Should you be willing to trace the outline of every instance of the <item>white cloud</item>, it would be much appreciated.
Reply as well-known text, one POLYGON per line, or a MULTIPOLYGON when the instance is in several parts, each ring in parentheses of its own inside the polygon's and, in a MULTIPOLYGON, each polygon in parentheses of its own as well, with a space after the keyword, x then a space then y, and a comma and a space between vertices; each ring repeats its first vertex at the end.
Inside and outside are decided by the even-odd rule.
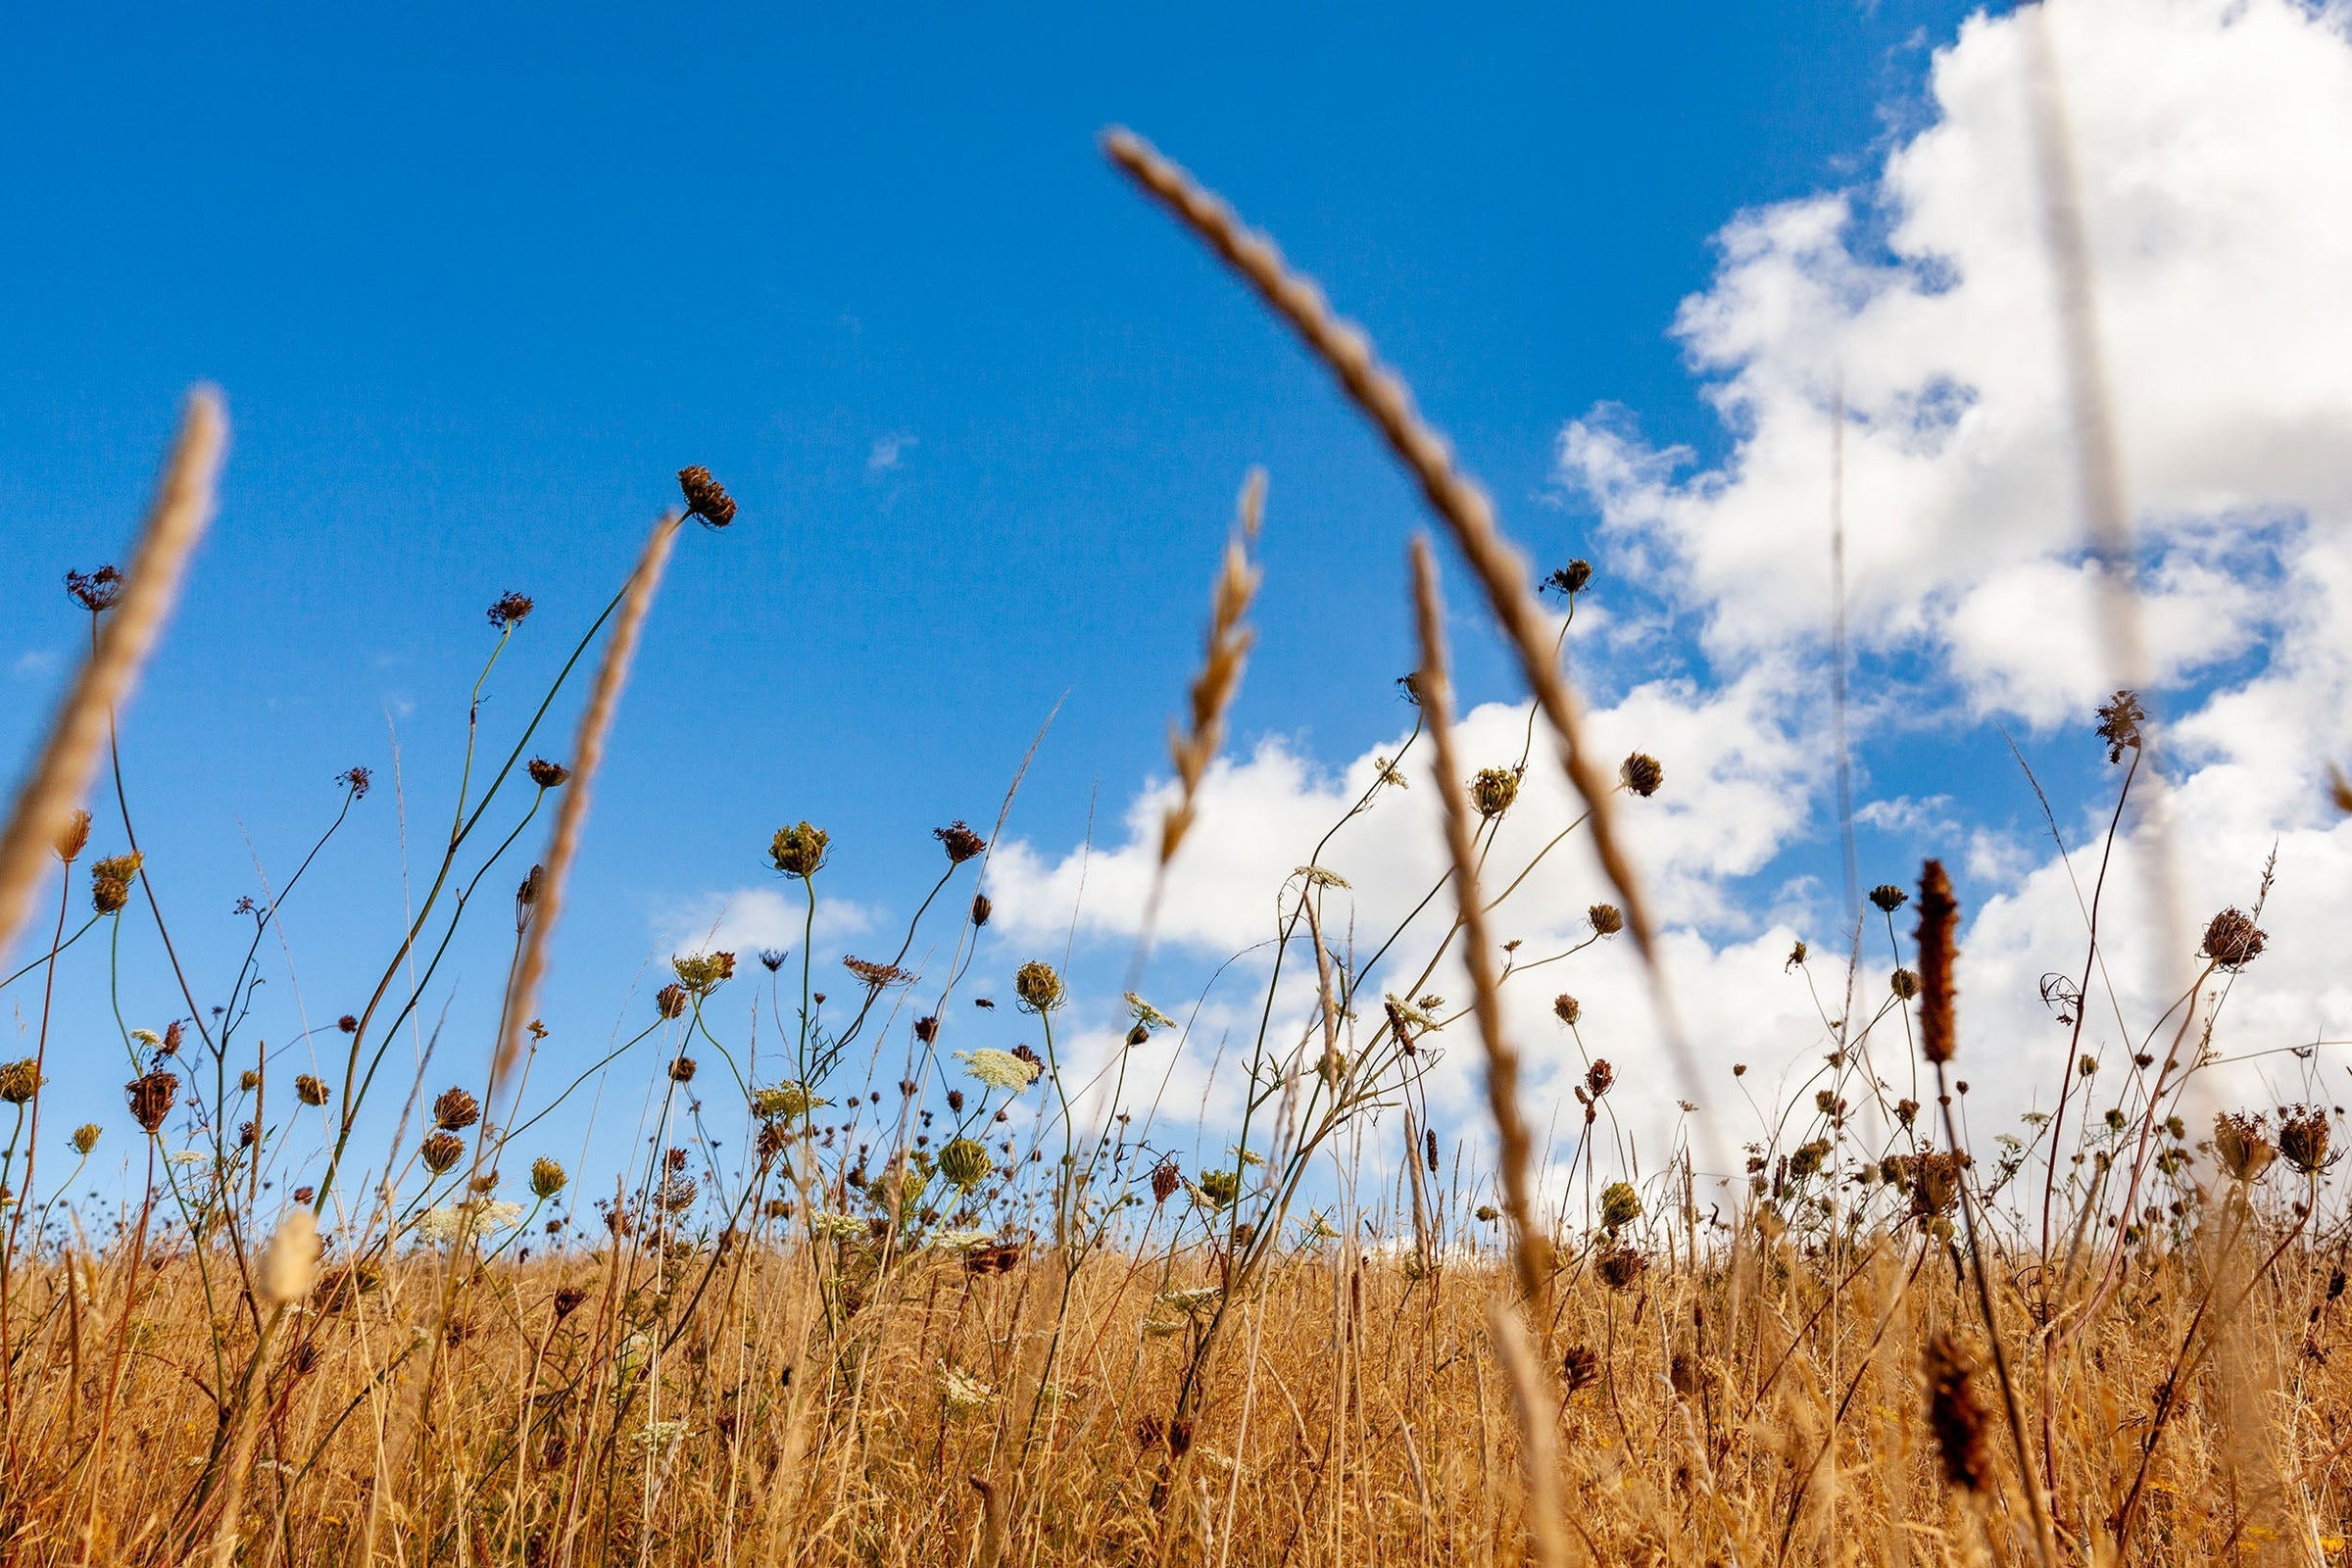
POLYGON ((31 649, 23 653, 12 662, 11 671, 14 676, 21 679, 43 678, 55 672, 62 665, 62 657, 53 649, 31 649))
POLYGON ((876 439, 871 446, 867 462, 868 472, 877 474, 896 470, 901 466, 906 453, 919 443, 916 436, 903 432, 895 432, 876 439))
MULTIPOLYGON (((656 941, 665 956, 724 950, 748 956, 765 949, 799 953, 808 918, 805 904, 773 885, 730 889, 664 901, 657 906, 651 919, 656 941)), ((820 946, 868 931, 875 924, 873 911, 856 903, 829 895, 818 901, 813 936, 820 946)))

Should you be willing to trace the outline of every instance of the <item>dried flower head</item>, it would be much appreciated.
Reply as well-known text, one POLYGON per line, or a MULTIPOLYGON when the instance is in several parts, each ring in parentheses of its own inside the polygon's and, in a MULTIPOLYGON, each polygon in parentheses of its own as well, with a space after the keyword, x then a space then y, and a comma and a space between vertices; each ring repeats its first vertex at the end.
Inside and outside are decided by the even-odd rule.
POLYGON ((670 1061, 667 1070, 668 1077, 674 1082, 682 1084, 691 1082, 695 1076, 699 1066, 694 1058, 681 1054, 670 1061))
POLYGON ((2110 700, 2097 709, 2099 721, 2095 731, 2108 745, 2108 757, 2111 764, 2119 763, 2124 749, 2141 749, 2143 741, 2141 726, 2147 715, 2132 691, 2119 690, 2110 700))
POLYGON ((580 1287, 567 1285, 559 1288, 554 1294, 552 1304, 554 1316, 559 1321, 568 1317, 585 1302, 588 1293, 580 1287))
POLYGON ((533 783, 542 790, 551 790, 561 787, 569 777, 569 769, 564 765, 544 758, 532 758, 526 765, 526 770, 533 783))
POLYGON ((1602 937, 1612 937, 1624 929, 1624 914, 1618 906, 1605 903, 1596 903, 1589 907, 1587 912, 1589 924, 1596 935, 1602 937))
POLYGON ((1503 815, 1515 802, 1521 785, 1521 773, 1515 768, 1489 767, 1480 771, 1469 781, 1469 799, 1482 818, 1492 819, 1503 815))
POLYGON ((156 1069, 143 1074, 125 1086, 126 1102, 135 1121, 151 1136, 159 1130, 173 1104, 179 1085, 177 1076, 166 1070, 156 1069))
POLYGON ((1984 1491, 1988 1473, 1984 1445, 1985 1413, 1974 1391, 1972 1367, 1949 1331, 1937 1331, 1930 1340, 1924 1352, 1924 1368, 1929 1390, 1929 1423, 1935 1435, 1947 1484, 1972 1494, 1984 1491))
POLYGON ((35 1058, 25 1057, 0 1065, 0 1102, 20 1106, 31 1101, 46 1081, 35 1058))
POLYGON ((251 1092, 259 1088, 263 1081, 261 1073, 256 1069, 243 1069, 239 1075, 239 1086, 243 1091, 251 1092))
POLYGON ((1889 974, 1889 989, 1896 998, 1908 1002, 1916 997, 1920 990, 1920 976, 1911 969, 1898 967, 1889 974))
POLYGON ((2277 1139, 2278 1149, 2294 1170, 2307 1176, 2316 1174, 2328 1164, 2330 1131, 2326 1108, 2297 1105, 2280 1108, 2277 1139))
POLYGON ((64 576, 69 595, 94 614, 102 612, 114 607, 120 600, 127 585, 124 574, 113 564, 104 564, 90 572, 70 569, 64 576))
POLYGON ((444 1131, 455 1132, 464 1130, 479 1120, 480 1106, 474 1096, 462 1087, 452 1087, 436 1098, 432 1107, 436 1126, 444 1131))
POLYGON ((782 950, 762 949, 759 955, 759 960, 771 974, 779 970, 789 955, 782 950))
POLYGON ((341 1032, 347 1035, 353 1035, 357 1033, 361 1022, 356 1015, 347 1013, 340 1016, 336 1023, 336 1028, 341 1032))
POLYGON ((2267 1118, 2259 1114, 2250 1117, 2242 1113, 2230 1112, 2217 1115, 2214 1131, 2214 1152, 2224 1170, 2236 1181, 2250 1183, 2259 1181, 2273 1163, 2278 1152, 2269 1136, 2267 1118))
POLYGON ((75 860, 86 847, 89 838, 92 822, 91 812, 77 808, 70 813, 63 827, 59 830, 53 846, 62 862, 70 864, 75 860))
POLYGON ((1582 559, 1572 559, 1565 566, 1556 568, 1545 577, 1543 587, 1565 597, 1572 597, 1583 590, 1589 585, 1592 572, 1590 563, 1582 559))
POLYGON ((804 821, 778 829, 771 841, 769 856, 776 870, 784 874, 808 879, 820 869, 826 860, 829 847, 829 834, 804 821))
POLYGON ((1904 906, 1908 901, 1909 895, 1903 888, 1892 884, 1881 884, 1873 889, 1869 895, 1870 902, 1883 912, 1890 914, 1904 906))
POLYGON ((1555 997, 1553 1006, 1555 1015, 1563 1025, 1574 1027, 1581 1017, 1581 1003, 1573 995, 1562 993, 1555 997))
POLYGON ((1630 1183, 1621 1180, 1606 1184, 1601 1195, 1600 1215, 1603 1226, 1613 1234, 1641 1217, 1642 1205, 1637 1191, 1630 1183))
POLYGON ((958 865, 982 855, 988 848, 988 841, 962 820, 957 819, 946 827, 934 829, 934 836, 941 844, 952 865, 958 865))
POLYGON ((329 1102, 330 1092, 327 1085, 316 1075, 306 1073, 297 1075, 295 1085, 297 1097, 301 1103, 316 1107, 324 1105, 329 1102))
POLYGON ((666 1019, 677 1019, 685 1013, 689 998, 684 986, 673 983, 664 986, 658 991, 655 999, 659 1015, 666 1019))
POLYGON ((1041 1013, 1060 1007, 1064 1000, 1062 983, 1054 967, 1040 960, 1032 960, 1021 965, 1014 976, 1014 989, 1023 1006, 1028 1010, 1041 1013))
POLYGON ((719 984, 733 976, 736 958, 732 952, 718 951, 683 956, 673 956, 672 965, 679 983, 693 996, 707 996, 719 984))
POLYGON ((845 956, 843 961, 845 968, 870 988, 877 991, 887 987, 911 983, 915 977, 912 973, 895 965, 845 956))
POLYGON ((1637 796, 1646 798, 1654 795, 1663 783, 1663 766, 1655 758, 1642 752, 1635 752, 1627 757, 1621 766, 1621 779, 1626 788, 1637 796))
POLYGON ((1172 1154, 1164 1157, 1152 1169, 1150 1183, 1154 1204, 1164 1204, 1182 1184, 1180 1165, 1172 1154))
POLYGON ((971 1138, 956 1138, 940 1150, 937 1166, 940 1174, 949 1182, 960 1190, 968 1193, 982 1184, 990 1174, 992 1163, 985 1146, 971 1138))
POLYGON ((993 906, 984 894, 975 894, 970 908, 970 921, 975 928, 987 926, 993 910, 993 906))
POLYGON ((95 1148, 102 1134, 102 1130, 95 1122, 78 1126, 72 1135, 71 1143, 77 1155, 86 1155, 95 1148))
POLYGON ((2200 948, 2200 954, 2225 971, 2237 972, 2260 956, 2266 946, 2267 934, 2257 926, 2252 918, 2234 906, 2229 906, 2213 917, 2206 928, 2200 948))
POLYGON ((530 1189, 535 1198, 544 1200, 557 1197, 567 1185, 567 1175, 563 1165, 551 1157, 541 1156, 534 1159, 530 1169, 530 1189))
POLYGON ((1955 942, 1958 908, 1946 872, 1937 858, 1924 862, 1920 886, 1916 934, 1921 1052, 1924 1060, 1939 1064, 1951 1060, 1957 1047, 1953 1017, 1955 942))
POLYGON ((1896 1187, 1908 1195, 1913 1215, 1931 1219, 1949 1212, 1957 1200, 1966 1157, 1956 1152, 1923 1152, 1893 1157, 1888 1163, 1893 1167, 1896 1187))
POLYGON ((1585 1087, 1592 1098, 1596 1100, 1607 1093, 1614 1084, 1614 1069, 1610 1062, 1603 1058, 1595 1058, 1589 1067, 1585 1079, 1585 1087))
POLYGON ((1648 1259, 1642 1252, 1632 1247, 1613 1246, 1602 1249, 1593 1266, 1601 1279, 1611 1290, 1625 1291, 1639 1281, 1648 1267, 1648 1259))
POLYGON ((131 880, 139 873, 144 857, 136 851, 122 855, 102 858, 91 865, 91 897, 94 909, 101 915, 119 912, 128 902, 131 880))
POLYGON ((488 623, 503 632, 518 624, 530 614, 534 607, 534 600, 518 592, 510 591, 494 602, 487 612, 488 623))
POLYGON ((737 505, 722 486, 715 481, 708 468, 701 466, 691 466, 678 471, 678 479, 687 507, 687 515, 699 518, 708 527, 722 528, 730 524, 736 515, 737 505))
POLYGON ((420 1147, 420 1154, 423 1162, 430 1173, 436 1176, 444 1173, 457 1163, 464 1153, 464 1146, 459 1138, 447 1131, 436 1131, 425 1139, 420 1147))
POLYGON ((362 765, 354 765, 335 775, 335 782, 345 787, 354 801, 364 799, 371 788, 372 774, 368 767, 362 765))
POLYGON ((1580 1344, 1568 1348, 1563 1356, 1562 1373, 1567 1395, 1571 1396, 1599 1381, 1601 1373, 1599 1355, 1589 1347, 1580 1344))

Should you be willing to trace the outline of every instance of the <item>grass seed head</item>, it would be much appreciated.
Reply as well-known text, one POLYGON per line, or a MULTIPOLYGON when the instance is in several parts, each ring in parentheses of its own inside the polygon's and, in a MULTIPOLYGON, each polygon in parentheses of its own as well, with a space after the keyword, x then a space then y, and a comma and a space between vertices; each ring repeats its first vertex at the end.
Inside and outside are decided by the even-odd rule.
POLYGON ((1919 894, 1916 938, 1918 953, 1917 991, 1919 1002, 1922 1057, 1931 1064, 1950 1061, 1957 1048, 1953 1017, 1955 942, 1958 908, 1947 874, 1939 859, 1928 859, 1923 866, 1919 894))

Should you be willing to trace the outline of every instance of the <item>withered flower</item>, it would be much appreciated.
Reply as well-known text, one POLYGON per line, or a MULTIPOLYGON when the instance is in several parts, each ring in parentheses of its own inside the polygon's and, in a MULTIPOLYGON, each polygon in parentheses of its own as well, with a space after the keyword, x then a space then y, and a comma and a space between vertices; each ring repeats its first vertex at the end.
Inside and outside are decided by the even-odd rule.
POLYGON ((339 1031, 348 1035, 357 1034, 360 1022, 355 1014, 345 1013, 338 1018, 336 1026, 339 1031))
POLYGON ((373 774, 368 766, 354 765, 335 775, 334 781, 346 788, 354 801, 364 799, 371 787, 373 774))
POLYGON ((1890 914, 1908 903, 1909 895, 1905 890, 1893 884, 1883 884, 1874 888, 1869 895, 1870 902, 1883 912, 1890 914))
POLYGON ((1023 1006, 1029 1010, 1041 1013, 1058 1008, 1065 999, 1062 983, 1054 967, 1040 960, 1032 960, 1021 965, 1014 978, 1014 989, 1023 1006))
POLYGON ((1589 585, 1592 572, 1590 563, 1582 559, 1572 559, 1565 566, 1553 569, 1544 580, 1544 588, 1571 598, 1589 585))
POLYGON ((2267 1118, 2259 1114, 2249 1117, 2242 1113, 2232 1112, 2217 1115, 2214 1132, 2214 1151, 2225 1171, 2235 1180, 2248 1183, 2259 1181, 2274 1161, 2278 1152, 2268 1135, 2267 1118))
POLYGON ((771 841, 769 855, 775 869, 781 873, 808 879, 824 864, 829 847, 829 834, 804 821, 778 829, 771 841))
POLYGON ((324 1105, 328 1102, 330 1092, 327 1085, 315 1075, 304 1072, 296 1077, 295 1086, 298 1100, 304 1104, 316 1107, 324 1105))
POLYGON ((1589 1066, 1585 1079, 1585 1086, 1592 1097, 1596 1100, 1607 1093, 1613 1085, 1615 1076, 1613 1066, 1604 1058, 1597 1058, 1589 1066))
POLYGON ((1562 1372, 1567 1394, 1571 1396, 1597 1382, 1601 1374, 1599 1355, 1589 1347, 1579 1344, 1568 1348, 1563 1356, 1562 1372))
POLYGON ((128 902, 131 880, 138 873, 144 858, 138 851, 99 859, 91 866, 91 897, 94 909, 101 915, 118 913, 128 902))
POLYGON ((1621 779, 1627 789, 1638 796, 1646 798, 1654 795, 1663 783, 1663 766, 1655 758, 1644 753, 1635 752, 1627 757, 1621 766, 1621 779))
POLYGON ((1515 802, 1522 781, 1518 769, 1491 767, 1479 771, 1469 782, 1469 798, 1482 818, 1491 819, 1504 814, 1515 802))
POLYGON ((692 466, 679 470, 678 479, 687 507, 687 515, 697 517, 710 527, 722 528, 730 524, 736 515, 737 505, 722 486, 715 481, 707 466, 692 466))
POLYGON ((92 823, 91 812, 77 808, 71 813, 55 840, 54 849, 63 862, 70 864, 75 860, 87 845, 92 823))
POLYGON ((1164 1203, 1178 1189, 1182 1181, 1181 1170, 1173 1154, 1162 1158, 1153 1168, 1151 1174, 1151 1188, 1155 1205, 1164 1203))
POLYGON ((564 765, 544 758, 532 758, 526 765, 528 775, 536 786, 544 791, 561 787, 569 777, 569 769, 564 765))
POLYGON ((1616 906, 1605 903, 1596 903, 1588 908, 1588 921, 1595 934, 1602 937, 1612 937, 1624 929, 1624 917, 1621 909, 1616 906))
POLYGON ((699 1067, 694 1058, 684 1055, 679 1055, 670 1062, 667 1070, 669 1078, 674 1082, 683 1084, 691 1082, 699 1067))
POLYGON ((1642 1251, 1631 1247, 1613 1246, 1602 1250, 1595 1264, 1595 1269, 1601 1279, 1612 1290, 1627 1291, 1642 1278, 1648 1266, 1648 1259, 1642 1251))
POLYGON ((787 953, 780 950, 762 949, 759 955, 760 963, 772 974, 779 970, 788 956, 787 953))
POLYGON ((90 572, 70 569, 65 575, 66 588, 72 597, 95 615, 114 607, 120 600, 127 585, 123 573, 113 564, 104 564, 90 572))
POLYGON ((1889 974, 1889 989, 1895 997, 1906 1002, 1916 997, 1920 990, 1920 976, 1911 969, 1898 967, 1889 974))
POLYGON ((0 1065, 0 1102, 15 1105, 22 1105, 31 1101, 45 1082, 35 1057, 25 1057, 0 1065))
POLYGON ((988 847, 987 841, 960 818, 946 827, 934 829, 934 836, 942 845, 952 865, 958 865, 983 854, 988 847))
POLYGON ((420 1147, 420 1155, 428 1171, 435 1177, 445 1173, 464 1155, 463 1142, 449 1131, 436 1131, 425 1139, 420 1147))
POLYGON ((993 906, 985 895, 975 894, 972 903, 970 912, 971 923, 975 928, 987 925, 991 916, 993 906))
POLYGON ((2120 763, 2122 752, 2127 749, 2141 749, 2142 742, 2141 724, 2147 716, 2133 692, 2120 689, 2110 700, 2096 710, 2099 719, 2096 732, 2107 744, 2110 764, 2120 763))
POLYGON ((102 1134, 102 1130, 97 1124, 89 1123, 76 1128, 71 1138, 72 1146, 77 1154, 86 1156, 94 1149, 102 1134))
POLYGON ((939 1028, 939 1019, 934 1015, 925 1015, 916 1019, 912 1027, 914 1038, 922 1044, 929 1045, 936 1042, 939 1028))
POLYGON ((435 1099, 432 1107, 436 1126, 447 1132, 463 1131, 479 1120, 480 1108, 476 1098, 463 1087, 451 1087, 435 1099))
POLYGON ((891 986, 910 983, 915 977, 912 973, 895 965, 845 956, 843 962, 847 969, 870 988, 878 990, 891 986))
POLYGON ((2278 1150, 2293 1169, 2307 1176, 2316 1174, 2328 1164, 2330 1131, 2326 1108, 2298 1105, 2281 1109, 2277 1140, 2278 1150))
POLYGON ((2239 972, 2265 950, 2268 934, 2256 926, 2252 918, 2234 906, 2230 906, 2214 916, 2207 926, 2199 953, 2226 972, 2239 972))
POLYGON ((129 1111, 145 1132, 152 1136, 159 1130, 173 1104, 179 1085, 176 1075, 165 1070, 157 1069, 143 1074, 124 1087, 129 1111))
POLYGON ((1569 994, 1563 993, 1555 997, 1553 1006, 1554 1014, 1564 1025, 1574 1027, 1581 1017, 1581 1004, 1578 999, 1569 994))
POLYGON ((673 983, 662 987, 656 995, 657 1007, 661 1016, 667 1019, 675 1019, 682 1016, 687 1009, 688 996, 683 987, 673 983))
POLYGON ((531 598, 518 592, 510 591, 494 602, 487 612, 488 623, 503 632, 521 622, 531 613, 535 603, 531 598))
POLYGON ((555 1318, 559 1321, 568 1317, 586 1301, 588 1292, 578 1287, 567 1285, 559 1288, 554 1295, 552 1305, 555 1318))

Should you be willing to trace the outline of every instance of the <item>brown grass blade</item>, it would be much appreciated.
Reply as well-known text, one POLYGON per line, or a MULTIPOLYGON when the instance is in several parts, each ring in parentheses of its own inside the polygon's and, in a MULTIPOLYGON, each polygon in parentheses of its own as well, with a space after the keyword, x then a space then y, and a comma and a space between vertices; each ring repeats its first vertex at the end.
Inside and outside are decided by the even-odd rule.
POLYGON ((545 868, 532 920, 509 986, 499 1049, 487 1084, 492 1103, 518 1059, 546 965, 547 942, 560 913, 568 871, 576 854, 592 786, 641 632, 683 519, 672 514, 657 523, 632 573, 581 722, 571 763, 571 775, 542 863, 545 868))
POLYGON ((1548 1232, 1538 1228, 1533 1211, 1532 1138, 1518 1102, 1519 1058, 1503 1028, 1499 996, 1499 977, 1486 928, 1484 906, 1478 890, 1477 858, 1469 807, 1453 743, 1442 605, 1434 561, 1425 537, 1414 538, 1411 559, 1420 663, 1415 685, 1434 753, 1433 767, 1445 808, 1446 837, 1463 938, 1465 962, 1474 988, 1474 1010, 1488 1061, 1488 1093, 1498 1135, 1505 1204, 1512 1228, 1512 1254, 1521 1294, 1548 1323, 1547 1296, 1551 1257, 1548 1232))
POLYGON ((1569 1556, 1559 1481, 1554 1431, 1559 1418, 1556 1403, 1520 1323, 1498 1297, 1488 1303, 1488 1321, 1498 1358, 1507 1376, 1520 1439, 1520 1453, 1526 1490, 1524 1509, 1533 1559, 1542 1568, 1565 1568, 1569 1556))
POLYGON ((226 415, 217 391, 203 386, 190 392, 177 439, 167 463, 119 603, 101 623, 96 642, 55 713, 44 747, 19 790, 0 847, 0 954, 4 954, 20 929, 29 899, 58 838, 88 792, 105 743, 109 716, 127 699, 180 593, 187 563, 214 515, 217 480, 227 438, 226 415))
POLYGON ((1660 965, 1650 908, 1616 831, 1611 786, 1584 740, 1580 703, 1552 657, 1552 644, 1523 558, 1495 524, 1492 505, 1481 488, 1456 469, 1447 441, 1418 414, 1406 383, 1379 360, 1362 329, 1336 318, 1316 284, 1289 269, 1271 240, 1246 227, 1229 207, 1140 137, 1120 127, 1107 133, 1103 144, 1109 160, 1183 222, 1248 282, 1322 361, 1413 476, 1478 577, 1494 617, 1518 658, 1524 678, 1557 740, 1561 766, 1588 809, 1594 848, 1647 969, 1659 1023, 1690 1098, 1703 1104, 1699 1075, 1660 965))

